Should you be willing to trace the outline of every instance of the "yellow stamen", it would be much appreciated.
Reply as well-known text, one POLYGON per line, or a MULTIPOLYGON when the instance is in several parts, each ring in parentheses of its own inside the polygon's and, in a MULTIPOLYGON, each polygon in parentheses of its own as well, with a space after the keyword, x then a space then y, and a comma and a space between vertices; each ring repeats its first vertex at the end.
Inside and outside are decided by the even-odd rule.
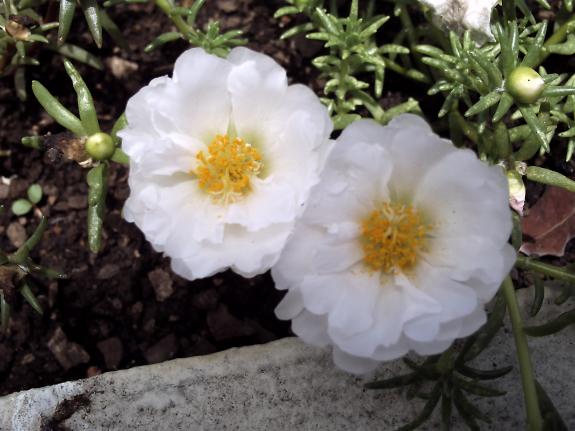
POLYGON ((381 271, 388 274, 394 274, 398 272, 404 272, 414 268, 422 251, 426 250, 428 234, 432 226, 425 223, 421 213, 411 206, 398 203, 390 202, 383 205, 369 214, 362 222, 361 241, 364 253, 363 264, 372 271, 381 271))
POLYGON ((207 154, 203 151, 198 152, 196 156, 198 163, 197 167, 192 173, 198 177, 200 189, 210 194, 216 202, 224 204, 235 201, 251 192, 251 178, 260 174, 262 167, 262 157, 258 150, 240 138, 234 138, 231 142, 227 135, 217 135, 207 148, 207 154))

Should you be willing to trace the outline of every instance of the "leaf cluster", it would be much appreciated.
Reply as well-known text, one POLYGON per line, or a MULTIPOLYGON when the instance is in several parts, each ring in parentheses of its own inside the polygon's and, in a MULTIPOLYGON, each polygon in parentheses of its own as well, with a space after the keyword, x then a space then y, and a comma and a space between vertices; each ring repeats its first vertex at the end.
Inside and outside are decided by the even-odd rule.
POLYGON ((182 39, 194 46, 202 47, 208 52, 218 56, 225 57, 231 48, 245 44, 247 40, 240 38, 242 30, 232 30, 222 33, 218 21, 209 21, 204 29, 199 29, 196 24, 197 16, 207 0, 197 0, 189 7, 180 7, 175 5, 169 0, 156 0, 156 4, 173 22, 176 27, 177 31, 164 33, 160 35, 145 47, 145 52, 149 52, 167 43, 182 39))
MULTIPOLYGON (((127 164, 128 159, 119 146, 120 140, 116 133, 126 125, 125 115, 120 116, 114 125, 109 135, 101 131, 91 93, 78 71, 68 60, 64 60, 65 69, 71 80, 76 93, 79 118, 65 107, 38 81, 33 81, 32 88, 34 94, 38 101, 50 116, 58 123, 72 133, 72 139, 66 134, 62 134, 61 138, 62 144, 68 146, 68 152, 74 155, 69 157, 76 161, 82 166, 91 168, 87 176, 87 181, 89 189, 88 200, 88 243, 91 251, 96 252, 100 251, 103 221, 105 210, 105 202, 108 174, 108 164, 112 161, 127 164), (109 159, 95 161, 86 145, 94 135, 102 135, 108 138, 113 148, 109 159)), ((33 136, 23 138, 21 143, 38 148, 43 148, 43 143, 48 137, 33 136)))
MULTIPOLYGON (((543 67, 539 67, 539 74, 544 83, 544 87, 534 100, 523 100, 512 90, 517 84, 517 71, 521 68, 537 68, 548 53, 546 43, 547 25, 545 21, 531 25, 526 18, 516 21, 507 21, 493 25, 495 40, 478 48, 466 32, 461 38, 451 31, 448 47, 444 49, 429 45, 418 45, 415 50, 423 55, 422 62, 432 68, 440 79, 429 89, 429 94, 445 94, 445 100, 438 114, 439 118, 449 113, 450 121, 461 121, 461 110, 466 118, 475 118, 474 123, 467 123, 469 128, 467 136, 474 141, 483 157, 495 162, 508 159, 520 161, 529 159, 538 153, 549 153, 551 142, 560 123, 566 130, 557 136, 570 139, 575 135, 571 130, 573 123, 573 96, 575 92, 575 76, 560 75, 548 73, 543 67), (515 123, 513 127, 508 127, 508 123, 515 123)), ((575 142, 568 142, 567 161, 571 158, 575 142)))
POLYGON ((368 14, 364 17, 360 17, 358 0, 351 1, 348 17, 337 17, 335 10, 331 13, 316 5, 323 2, 293 2, 291 6, 280 8, 274 16, 279 17, 297 12, 307 14, 310 22, 296 26, 285 32, 282 37, 286 38, 305 32, 308 39, 322 42, 328 54, 316 57, 312 64, 321 72, 321 76, 325 81, 323 102, 327 105, 336 129, 341 129, 360 117, 357 109, 365 107, 375 119, 384 123, 390 120, 392 116, 409 111, 416 111, 420 108, 415 100, 410 100, 386 113, 377 101, 382 95, 386 70, 390 69, 425 83, 426 77, 419 71, 406 69, 395 61, 396 57, 408 54, 410 49, 394 43, 380 45, 376 40, 376 36, 381 27, 389 20, 389 16, 368 14))
POLYGON ((0 78, 13 75, 15 92, 20 100, 26 100, 27 96, 26 67, 31 66, 38 66, 37 54, 40 49, 47 49, 99 69, 103 69, 102 62, 87 51, 75 45, 62 43, 57 44, 50 40, 49 31, 60 27, 63 23, 55 22, 45 22, 43 18, 38 11, 44 0, 21 0, 17 2, 10 0, 3 0, 0 4, 0 78))

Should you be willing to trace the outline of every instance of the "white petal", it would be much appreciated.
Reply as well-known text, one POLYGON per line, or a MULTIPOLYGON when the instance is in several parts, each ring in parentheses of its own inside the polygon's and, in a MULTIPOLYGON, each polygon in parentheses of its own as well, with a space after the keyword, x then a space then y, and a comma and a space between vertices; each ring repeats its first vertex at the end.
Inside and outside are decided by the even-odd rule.
POLYGON ((334 363, 341 369, 350 373, 355 374, 364 374, 373 371, 378 366, 378 362, 372 359, 359 357, 351 355, 342 351, 335 346, 333 349, 333 355, 334 363))
POLYGON ((284 297, 277 306, 275 310, 275 313, 278 318, 284 320, 288 320, 293 318, 299 314, 304 308, 302 296, 300 291, 296 288, 287 291, 286 295, 284 297))
POLYGON ((364 271, 362 274, 355 274, 355 277, 345 277, 346 287, 340 290, 339 300, 329 312, 328 319, 329 328, 335 328, 347 335, 353 335, 366 330, 372 325, 374 320, 373 313, 380 287, 378 279, 378 275, 372 275, 364 271))
POLYGON ((285 70, 269 57, 244 48, 235 48, 229 53, 228 60, 234 65, 228 77, 228 87, 232 100, 232 117, 239 136, 248 136, 256 132, 270 116, 270 112, 274 111, 282 100, 287 90, 287 79, 285 70))
POLYGON ((305 342, 317 346, 322 347, 329 344, 329 338, 326 331, 326 324, 324 316, 320 316, 304 311, 292 319, 292 331, 300 337, 305 342))

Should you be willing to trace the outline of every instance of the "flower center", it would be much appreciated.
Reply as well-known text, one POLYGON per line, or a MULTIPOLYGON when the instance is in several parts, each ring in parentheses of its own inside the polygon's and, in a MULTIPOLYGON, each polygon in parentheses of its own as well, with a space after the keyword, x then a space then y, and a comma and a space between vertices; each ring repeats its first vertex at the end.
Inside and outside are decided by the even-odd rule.
POLYGON ((426 249, 428 234, 432 226, 425 222, 420 212, 412 206, 391 202, 382 204, 378 209, 371 212, 361 223, 361 241, 364 254, 363 262, 371 271, 382 271, 388 274, 393 274, 410 270, 416 265, 420 252, 426 249))
POLYGON ((262 156, 258 150, 242 139, 237 137, 230 141, 229 135, 217 135, 207 148, 207 155, 203 150, 197 153, 196 158, 199 163, 193 174, 197 175, 200 189, 210 194, 216 202, 226 204, 237 200, 251 191, 251 178, 260 174, 262 167, 262 156))

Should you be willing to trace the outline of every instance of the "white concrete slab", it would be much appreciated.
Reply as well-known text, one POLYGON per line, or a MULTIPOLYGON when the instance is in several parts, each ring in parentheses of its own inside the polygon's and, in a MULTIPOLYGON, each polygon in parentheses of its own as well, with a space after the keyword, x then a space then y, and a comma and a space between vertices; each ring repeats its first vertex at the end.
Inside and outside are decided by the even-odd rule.
MULTIPOLYGON (((170 361, 165 363, 104 374, 93 378, 18 393, 0 399, 0 431, 28 431, 58 429, 81 430, 149 430, 153 431, 202 430, 248 430, 252 431, 311 430, 390 430, 399 427, 415 417, 423 405, 423 401, 406 402, 401 390, 369 391, 363 389, 362 383, 371 379, 353 377, 335 369, 328 352, 307 346, 296 339, 290 338, 263 345, 230 350, 211 355, 170 361)), ((571 327, 551 337, 529 340, 537 374, 556 404, 569 428, 575 429, 575 328, 571 327)), ((515 360, 512 336, 507 327, 478 361, 478 367, 488 368, 515 365, 514 372, 496 382, 497 387, 508 391, 507 396, 480 400, 477 405, 493 419, 493 425, 484 429, 507 430, 524 429, 523 399, 515 360)), ((380 377, 389 377, 404 368, 400 362, 384 365, 377 373, 380 377)), ((422 429, 438 429, 438 414, 422 429)), ((546 304, 541 319, 548 318, 554 306, 546 304)), ((465 429, 460 422, 456 422, 454 429, 465 429)))

